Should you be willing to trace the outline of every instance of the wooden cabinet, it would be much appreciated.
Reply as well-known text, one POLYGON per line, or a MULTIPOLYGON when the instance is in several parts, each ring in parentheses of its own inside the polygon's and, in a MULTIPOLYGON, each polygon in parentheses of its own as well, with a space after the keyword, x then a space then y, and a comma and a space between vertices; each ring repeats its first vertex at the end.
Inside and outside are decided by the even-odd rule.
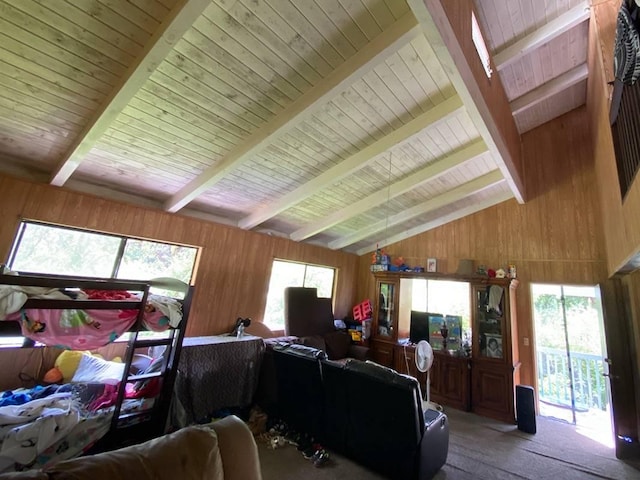
POLYGON ((519 381, 519 368, 520 364, 518 355, 515 311, 515 291, 518 281, 506 279, 493 279, 473 286, 473 347, 473 362, 471 380, 472 410, 480 414, 508 422, 515 423, 514 392, 515 386, 519 381))
MULTIPOLYGON (((430 401, 466 411, 470 410, 471 405, 470 390, 470 358, 452 356, 447 353, 439 352, 434 352, 434 363, 429 371, 430 383, 430 401)), ((426 396, 426 373, 418 371, 415 362, 415 345, 397 345, 394 350, 394 369, 399 372, 411 375, 418 379, 423 395, 426 396)))
MULTIPOLYGON (((444 405, 474 412, 511 423, 515 422, 514 389, 519 380, 519 363, 515 311, 515 291, 518 283, 515 279, 405 272, 376 272, 376 294, 371 343, 372 359, 379 363, 416 377, 424 390, 426 375, 416 370, 414 356, 414 345, 403 342, 409 336, 411 301, 405 301, 413 279, 441 280, 463 282, 469 285, 469 307, 472 344, 470 357, 464 356, 461 351, 435 350, 433 366, 430 371, 431 400, 444 405)), ((445 315, 452 312, 437 312, 445 315)))
POLYGON ((394 343, 386 340, 373 339, 370 343, 371 352, 371 356, 373 361, 382 365, 387 366, 393 368, 394 364, 394 343))

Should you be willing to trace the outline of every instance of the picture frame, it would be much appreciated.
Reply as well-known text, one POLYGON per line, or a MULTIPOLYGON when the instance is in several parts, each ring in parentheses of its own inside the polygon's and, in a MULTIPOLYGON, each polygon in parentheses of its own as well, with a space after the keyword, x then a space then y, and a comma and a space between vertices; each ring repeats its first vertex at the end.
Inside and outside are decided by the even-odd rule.
POLYGON ((429 272, 437 272, 437 259, 433 258, 428 258, 427 261, 427 266, 426 271, 429 272))

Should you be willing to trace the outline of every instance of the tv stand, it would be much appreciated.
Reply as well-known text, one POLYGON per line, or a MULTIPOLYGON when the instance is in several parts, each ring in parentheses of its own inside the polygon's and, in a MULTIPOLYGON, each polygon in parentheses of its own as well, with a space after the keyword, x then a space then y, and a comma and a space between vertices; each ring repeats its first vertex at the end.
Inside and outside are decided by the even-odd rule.
MULTIPOLYGON (((434 363, 429 371, 430 383, 430 401, 465 411, 471 411, 471 359, 467 357, 460 357, 452 355, 445 351, 434 351, 434 363)), ((415 362, 415 351, 416 345, 405 339, 400 339, 394 347, 394 369, 399 372, 413 376, 418 379, 423 397, 425 397, 426 373, 417 370, 415 362)))

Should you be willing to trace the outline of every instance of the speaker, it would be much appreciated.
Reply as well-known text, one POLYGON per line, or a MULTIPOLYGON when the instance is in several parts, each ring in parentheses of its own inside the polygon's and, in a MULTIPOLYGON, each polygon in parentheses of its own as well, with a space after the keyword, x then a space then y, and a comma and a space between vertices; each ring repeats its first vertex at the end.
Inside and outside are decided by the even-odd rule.
POLYGON ((527 433, 536 434, 536 422, 535 403, 534 390, 532 386, 516 385, 516 402, 517 424, 517 428, 527 433))

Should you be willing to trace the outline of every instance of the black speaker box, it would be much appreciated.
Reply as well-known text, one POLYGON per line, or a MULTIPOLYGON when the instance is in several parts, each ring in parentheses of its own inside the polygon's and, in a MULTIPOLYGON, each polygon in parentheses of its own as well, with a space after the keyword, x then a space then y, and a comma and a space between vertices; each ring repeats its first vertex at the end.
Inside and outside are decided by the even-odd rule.
POLYGON ((517 424, 518 429, 528 433, 536 434, 536 423, 535 402, 534 389, 530 386, 516 385, 516 402, 517 424))

